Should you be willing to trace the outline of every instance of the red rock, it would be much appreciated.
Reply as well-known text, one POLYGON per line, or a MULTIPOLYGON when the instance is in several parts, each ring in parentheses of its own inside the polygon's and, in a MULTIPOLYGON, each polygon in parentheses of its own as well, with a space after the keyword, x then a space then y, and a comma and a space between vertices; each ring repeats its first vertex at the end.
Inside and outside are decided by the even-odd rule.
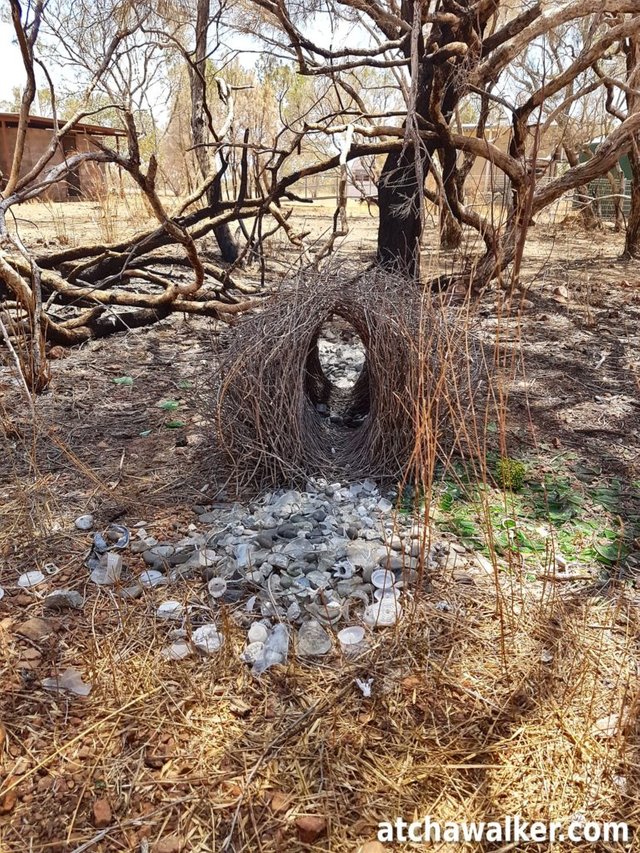
POLYGON ((40 778, 37 783, 37 788, 38 792, 43 793, 50 789, 54 785, 55 781, 53 776, 48 775, 40 778))
POLYGON ((41 642, 51 635, 54 631, 54 625, 48 620, 37 617, 32 617, 20 625, 16 628, 16 633, 35 643, 41 642))
POLYGON ((103 798, 100 798, 94 801, 92 809, 93 815, 93 823, 96 828, 104 828, 110 825, 112 821, 112 813, 111 808, 107 800, 103 798))
POLYGON ((296 821, 296 825, 299 839, 304 843, 310 844, 317 840, 326 830, 326 820, 323 816, 306 815, 299 817, 296 821))
POLYGON ((11 790, 6 790, 18 781, 15 777, 9 776, 0 790, 0 815, 9 814, 15 807, 18 796, 18 790, 17 786, 12 788, 11 790), (3 789, 6 793, 2 793, 3 789))

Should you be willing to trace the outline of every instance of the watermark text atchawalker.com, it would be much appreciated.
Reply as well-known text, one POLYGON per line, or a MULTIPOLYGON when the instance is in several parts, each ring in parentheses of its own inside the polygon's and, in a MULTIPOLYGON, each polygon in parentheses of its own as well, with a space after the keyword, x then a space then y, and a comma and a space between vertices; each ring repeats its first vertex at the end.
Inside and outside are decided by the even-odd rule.
POLYGON ((627 823, 577 820, 568 822, 552 821, 526 821, 517 815, 505 817, 502 821, 479 821, 441 822, 433 820, 429 816, 411 822, 398 817, 391 821, 379 822, 377 837, 380 842, 436 842, 456 843, 477 841, 509 843, 546 842, 561 842, 566 840, 574 842, 587 842, 624 843, 629 841, 631 833, 627 823))

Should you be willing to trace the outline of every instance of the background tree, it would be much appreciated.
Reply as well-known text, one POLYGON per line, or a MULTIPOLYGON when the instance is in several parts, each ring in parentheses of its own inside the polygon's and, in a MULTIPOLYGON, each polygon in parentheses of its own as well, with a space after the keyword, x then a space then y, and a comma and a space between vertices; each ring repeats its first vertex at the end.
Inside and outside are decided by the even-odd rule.
MULTIPOLYGON (((494 275, 496 268, 514 259, 519 232, 529 224, 531 209, 541 209, 582 178, 605 174, 613 158, 607 145, 591 160, 588 169, 578 162, 563 176, 536 193, 530 176, 535 177, 535 143, 529 132, 530 123, 548 101, 553 101, 622 39, 628 38, 638 29, 640 6, 637 2, 614 3, 609 0, 573 1, 555 7, 533 2, 516 7, 501 2, 421 2, 383 3, 372 0, 346 0, 321 6, 347 27, 357 24, 360 33, 370 33, 369 47, 362 47, 363 39, 346 39, 337 48, 326 48, 310 35, 308 21, 293 4, 254 0, 254 4, 280 34, 269 41, 294 56, 302 75, 329 75, 339 87, 342 73, 366 66, 394 69, 402 75, 407 107, 402 126, 402 143, 388 154, 379 185, 380 223, 378 237, 378 260, 383 266, 400 269, 412 277, 419 274, 419 249, 424 217, 422 205, 423 180, 431 173, 438 185, 441 202, 460 224, 472 226, 484 237, 488 254, 472 276, 479 287, 494 275), (485 157, 505 173, 512 188, 513 202, 503 241, 488 221, 464 205, 461 196, 461 153, 485 157), (512 118, 513 135, 507 158, 479 135, 474 139, 460 132, 454 121, 458 110, 472 94, 501 104, 512 118), (588 37, 578 45, 571 60, 531 81, 527 91, 517 90, 507 72, 516 60, 536 44, 581 27, 588 37)), ((617 157, 630 147, 638 119, 634 111, 614 134, 617 157)), ((390 126, 362 127, 363 134, 388 138, 390 126)), ((360 118, 368 120, 365 109, 360 118)))

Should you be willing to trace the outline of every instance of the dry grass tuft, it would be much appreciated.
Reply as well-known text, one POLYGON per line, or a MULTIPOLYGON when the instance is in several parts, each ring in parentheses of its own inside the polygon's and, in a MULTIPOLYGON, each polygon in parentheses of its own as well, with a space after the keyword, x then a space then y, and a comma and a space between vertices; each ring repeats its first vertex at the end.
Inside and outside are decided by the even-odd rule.
MULTIPOLYGON (((184 851, 354 851, 374 837, 380 820, 431 815, 434 820, 497 820, 517 812, 527 819, 567 821, 580 812, 590 820, 626 820, 636 826, 640 811, 635 794, 639 778, 635 644, 639 626, 634 605, 622 596, 594 597, 547 588, 542 597, 528 595, 507 576, 496 586, 493 576, 477 572, 474 583, 457 583, 445 572, 399 628, 370 637, 370 650, 357 660, 345 660, 338 650, 314 666, 292 660, 256 681, 237 659, 245 637, 230 610, 218 614, 228 641, 219 656, 168 663, 159 658, 167 629, 153 621, 153 595, 141 602, 121 602, 99 590, 87 613, 67 631, 58 620, 56 666, 79 665, 94 688, 87 700, 56 697, 31 684, 17 662, 23 650, 2 631, 2 717, 7 730, 0 800, 16 790, 18 798, 12 813, 0 818, 0 841, 3 852, 143 850, 169 835, 182 838, 184 851), (300 841, 296 821, 302 815, 321 816, 327 828, 313 845, 300 841), (624 722, 610 737, 602 737, 593 725, 626 707, 624 722), (98 799, 107 799, 113 817, 105 828, 94 827, 93 806, 98 799), (364 699, 353 679, 373 678, 373 698, 364 699)), ((184 589, 184 601, 199 601, 201 589, 184 589)), ((455 849, 487 849, 471 843, 455 849)))

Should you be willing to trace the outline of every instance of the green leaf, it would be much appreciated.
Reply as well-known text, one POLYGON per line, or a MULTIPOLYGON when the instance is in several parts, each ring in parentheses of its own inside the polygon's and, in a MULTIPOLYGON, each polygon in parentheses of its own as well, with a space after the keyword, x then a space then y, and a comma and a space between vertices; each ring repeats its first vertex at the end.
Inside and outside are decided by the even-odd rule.
POLYGON ((180 406, 180 402, 175 400, 165 400, 156 405, 157 407, 165 411, 173 411, 177 410, 180 406))
POLYGON ((192 383, 190 381, 186 380, 180 380, 177 384, 180 389, 186 390, 191 388, 192 387, 192 383))
POLYGON ((597 557, 596 558, 601 562, 608 564, 615 564, 627 554, 629 550, 620 544, 610 544, 604 545, 596 544, 594 547, 597 557))
POLYGON ((440 502, 440 506, 441 510, 446 512, 451 510, 454 502, 454 498, 452 494, 447 492, 442 495, 440 502))
POLYGON ((134 381, 132 377, 128 376, 121 376, 123 377, 112 378, 112 382, 117 385, 126 386, 132 386, 134 381))
POLYGON ((172 429, 177 429, 182 428, 186 426, 186 422, 179 420, 171 420, 173 421, 168 421, 164 423, 165 428, 172 429))

